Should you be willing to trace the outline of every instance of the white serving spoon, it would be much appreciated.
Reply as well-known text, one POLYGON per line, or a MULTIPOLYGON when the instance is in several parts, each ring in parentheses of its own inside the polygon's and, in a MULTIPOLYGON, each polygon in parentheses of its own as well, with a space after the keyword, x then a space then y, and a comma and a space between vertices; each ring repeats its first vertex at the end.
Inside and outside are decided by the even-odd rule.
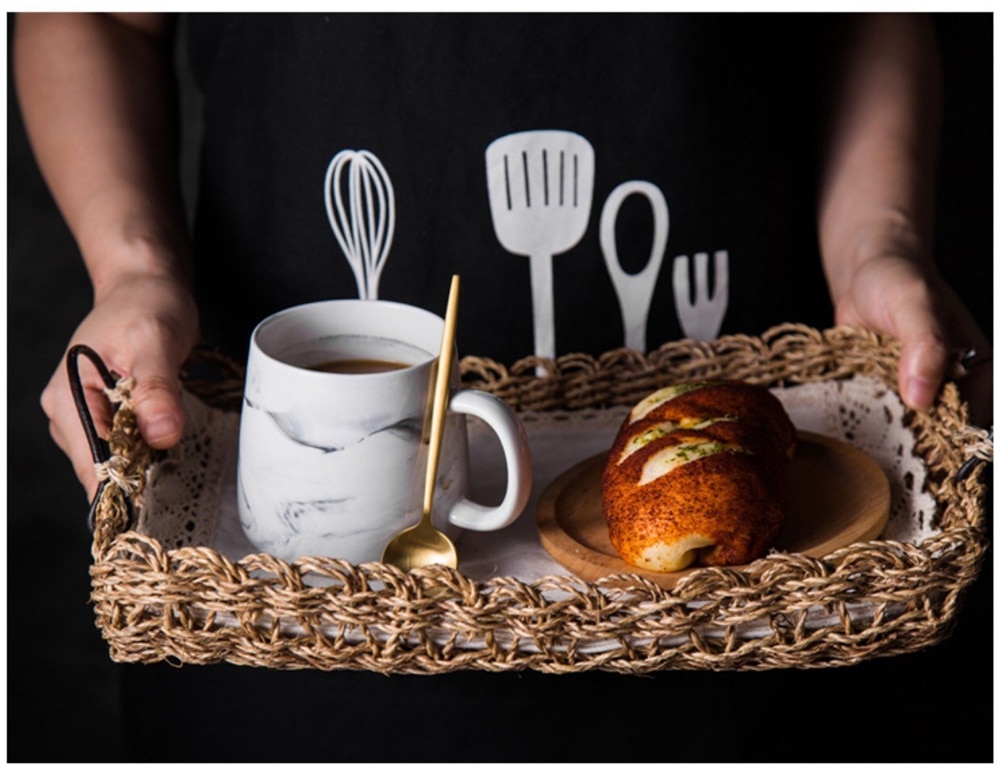
POLYGON ((620 184, 609 195, 603 207, 600 223, 600 244, 605 261, 620 304, 623 323, 625 346, 645 354, 648 316, 657 279, 662 265, 669 228, 669 214, 666 202, 661 190, 651 182, 634 180, 620 184), (653 217, 653 240, 647 265, 639 272, 631 275, 620 266, 615 240, 615 226, 620 206, 630 195, 642 195, 649 201, 653 217))

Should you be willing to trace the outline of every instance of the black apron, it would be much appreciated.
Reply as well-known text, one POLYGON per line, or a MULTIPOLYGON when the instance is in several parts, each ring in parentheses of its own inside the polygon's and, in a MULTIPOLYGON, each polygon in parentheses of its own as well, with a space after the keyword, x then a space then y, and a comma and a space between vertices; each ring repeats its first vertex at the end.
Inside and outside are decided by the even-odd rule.
MULTIPOLYGON (((323 182, 331 158, 341 150, 371 150, 387 171, 395 194, 395 230, 377 295, 443 312, 451 274, 464 277, 458 350, 509 362, 535 352, 529 257, 505 250, 492 219, 485 154, 492 141, 521 131, 562 130, 584 137, 594 150, 590 213, 581 238, 551 259, 554 353, 599 353, 625 344, 621 310, 600 240, 600 218, 609 195, 623 182, 649 182, 667 206, 666 242, 645 329, 647 349, 683 336, 673 281, 674 258, 723 252, 728 258, 728 304, 719 330, 756 334, 783 320, 829 326, 831 311, 820 268, 815 230, 818 107, 829 16, 623 14, 307 14, 203 15, 187 17, 191 63, 204 100, 204 134, 194 236, 204 339, 243 358, 252 325, 275 310, 316 299, 359 297, 361 292, 328 220, 323 182)), ((611 219, 614 255, 626 273, 640 272, 650 258, 656 226, 650 199, 633 194, 611 219)))

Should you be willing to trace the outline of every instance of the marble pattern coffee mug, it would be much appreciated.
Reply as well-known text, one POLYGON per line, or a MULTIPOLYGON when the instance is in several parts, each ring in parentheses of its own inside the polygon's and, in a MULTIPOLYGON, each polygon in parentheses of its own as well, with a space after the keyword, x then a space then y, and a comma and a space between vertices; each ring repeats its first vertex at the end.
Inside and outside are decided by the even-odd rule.
MULTIPOLYGON (((425 423, 443 322, 436 314, 405 304, 383 301, 331 300, 297 306, 268 317, 255 328, 250 343, 239 438, 238 467, 238 510, 243 530, 253 546, 288 561, 303 556, 329 556, 357 563, 378 560, 391 536, 420 519, 426 458, 425 423), (395 367, 368 372, 333 372, 310 368, 344 359, 396 363, 395 367)), ((531 458, 524 429, 512 410, 499 399, 484 392, 460 389, 456 361, 434 501, 434 524, 454 537, 458 527, 487 532, 511 524, 525 508, 531 491, 531 458), (497 435, 505 457, 508 485, 498 506, 484 506, 467 497, 470 471, 466 415, 478 417, 497 435)))

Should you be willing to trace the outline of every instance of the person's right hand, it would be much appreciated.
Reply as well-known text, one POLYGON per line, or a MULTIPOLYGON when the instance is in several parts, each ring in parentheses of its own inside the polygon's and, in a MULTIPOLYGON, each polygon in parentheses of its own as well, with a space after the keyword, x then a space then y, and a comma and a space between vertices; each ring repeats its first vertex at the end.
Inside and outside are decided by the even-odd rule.
MULTIPOLYGON (((125 276, 96 297, 93 309, 75 331, 69 345, 84 344, 96 351, 113 372, 136 379, 131 395, 140 433, 152 448, 169 448, 179 441, 183 427, 183 412, 181 407, 179 369, 196 344, 199 336, 197 308, 189 288, 173 277, 147 274, 125 276)), ((41 395, 41 404, 50 421, 50 432, 57 445, 68 455, 89 499, 93 497, 98 487, 93 460, 70 389, 64 357, 41 395)), ((110 406, 101 378, 89 362, 80 361, 80 375, 98 435, 105 437, 111 426, 110 406)))

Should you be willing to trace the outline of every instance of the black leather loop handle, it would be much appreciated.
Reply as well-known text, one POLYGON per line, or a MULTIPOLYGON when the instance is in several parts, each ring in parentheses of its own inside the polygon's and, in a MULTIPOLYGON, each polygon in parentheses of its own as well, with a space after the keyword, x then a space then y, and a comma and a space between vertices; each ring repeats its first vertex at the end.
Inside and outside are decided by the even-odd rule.
MULTIPOLYGON (((961 465, 956 473, 955 481, 958 482, 964 481, 969 475, 974 467, 980 462, 984 461, 980 457, 972 456, 961 465)), ((993 433, 991 429, 989 436, 989 441, 993 443, 993 433)))
MULTIPOLYGON (((90 360, 100 375, 103 382, 108 389, 113 389, 116 385, 116 379, 97 352, 88 346, 80 344, 70 347, 66 359, 70 388, 88 443, 95 464, 103 463, 110 459, 111 453, 107 442, 99 436, 88 404, 79 369, 79 360, 82 355, 90 360)), ((88 526, 93 531, 98 502, 110 480, 105 478, 100 484, 91 502, 88 518, 88 526)), ((135 514, 132 499, 125 493, 128 515, 128 525, 130 529, 134 522, 135 514)), ((113 406, 112 412, 117 411, 117 406, 113 406)))

